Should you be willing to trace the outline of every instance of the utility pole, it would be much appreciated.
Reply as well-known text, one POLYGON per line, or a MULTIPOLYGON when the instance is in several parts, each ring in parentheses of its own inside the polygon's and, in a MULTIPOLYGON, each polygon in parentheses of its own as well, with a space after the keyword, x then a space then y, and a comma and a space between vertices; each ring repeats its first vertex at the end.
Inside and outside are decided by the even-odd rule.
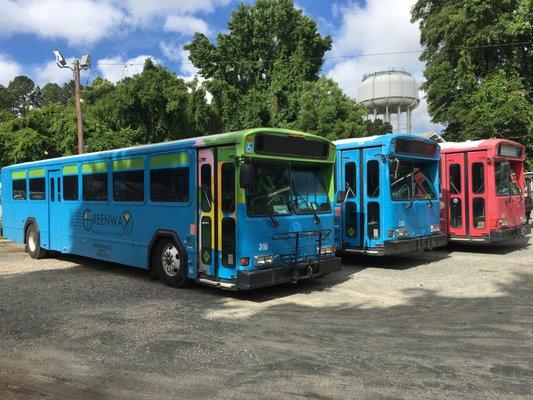
POLYGON ((73 69, 75 88, 75 100, 76 106, 77 124, 78 146, 78 154, 84 154, 84 139, 83 124, 81 107, 80 94, 80 62, 76 59, 73 64, 73 69))
POLYGON ((57 65, 61 68, 68 68, 73 71, 75 87, 74 86, 77 121, 78 150, 78 154, 84 154, 84 137, 81 105, 80 90, 80 73, 81 69, 86 70, 90 68, 90 54, 84 54, 81 60, 75 59, 72 66, 68 66, 66 61, 59 51, 55 49, 54 53, 57 65))

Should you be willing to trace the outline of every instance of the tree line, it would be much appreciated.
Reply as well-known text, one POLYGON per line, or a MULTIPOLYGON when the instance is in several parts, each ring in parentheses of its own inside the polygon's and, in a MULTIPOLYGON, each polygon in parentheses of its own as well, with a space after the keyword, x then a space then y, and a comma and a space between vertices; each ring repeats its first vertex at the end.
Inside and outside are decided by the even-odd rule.
MULTIPOLYGON (((373 135, 391 131, 390 123, 366 121, 364 108, 346 95, 335 82, 321 74, 325 53, 332 48, 332 37, 320 35, 314 20, 295 7, 292 0, 258 0, 253 4, 241 4, 232 13, 226 34, 219 33, 214 42, 202 34, 196 34, 185 47, 202 80, 186 81, 164 67, 147 59, 141 73, 114 83, 98 77, 82 88, 85 145, 88 152, 211 134, 261 126, 290 128, 309 132, 332 139, 373 135)), ((419 0, 412 9, 412 21, 419 21, 424 52, 421 58, 426 64, 424 89, 428 92, 429 111, 434 121, 444 124, 445 138, 453 140, 506 137, 519 141, 532 150, 531 63, 531 47, 472 47, 477 44, 526 40, 532 37, 527 0, 489 1, 490 7, 484 2, 469 0, 458 6, 451 0, 419 0)), ((60 85, 49 83, 40 88, 27 76, 18 76, 5 87, 0 85, 0 165, 77 153, 76 117, 73 99, 73 82, 60 85)))

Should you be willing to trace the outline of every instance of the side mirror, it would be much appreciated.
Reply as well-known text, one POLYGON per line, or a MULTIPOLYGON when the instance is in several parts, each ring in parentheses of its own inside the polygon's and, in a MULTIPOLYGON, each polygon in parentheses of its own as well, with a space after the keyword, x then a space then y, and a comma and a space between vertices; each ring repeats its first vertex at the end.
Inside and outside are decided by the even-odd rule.
POLYGON ((347 195, 347 191, 339 191, 337 195, 337 203, 340 204, 344 203, 346 199, 347 195))
POLYGON ((253 174, 254 176, 253 168, 252 164, 246 163, 240 166, 240 178, 239 182, 241 188, 245 189, 250 187, 254 179, 253 174))

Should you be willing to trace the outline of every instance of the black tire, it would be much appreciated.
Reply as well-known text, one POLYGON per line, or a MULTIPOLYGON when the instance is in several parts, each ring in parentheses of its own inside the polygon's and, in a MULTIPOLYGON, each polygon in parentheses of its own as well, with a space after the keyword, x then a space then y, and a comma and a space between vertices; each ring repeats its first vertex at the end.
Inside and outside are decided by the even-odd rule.
POLYGON ((183 287, 188 285, 190 281, 187 277, 187 263, 186 254, 181 244, 169 238, 164 238, 159 240, 152 255, 152 269, 157 272, 160 279, 167 285, 173 287, 183 287))
POLYGON ((31 258, 36 259, 41 259, 47 256, 47 251, 40 246, 40 234, 34 224, 30 224, 27 229, 25 236, 25 251, 29 254, 31 258))

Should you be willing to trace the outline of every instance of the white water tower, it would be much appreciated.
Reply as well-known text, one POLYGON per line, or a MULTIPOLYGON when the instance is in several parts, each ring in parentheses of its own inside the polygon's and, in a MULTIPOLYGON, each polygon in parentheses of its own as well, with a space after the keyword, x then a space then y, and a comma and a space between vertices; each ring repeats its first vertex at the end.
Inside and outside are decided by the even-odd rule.
POLYGON ((358 102, 364 105, 367 110, 367 118, 372 116, 375 120, 379 115, 383 120, 392 124, 395 132, 411 132, 412 128, 412 111, 419 105, 420 101, 418 93, 418 85, 415 79, 408 73, 404 71, 386 70, 364 75, 360 86, 358 89, 358 102))

